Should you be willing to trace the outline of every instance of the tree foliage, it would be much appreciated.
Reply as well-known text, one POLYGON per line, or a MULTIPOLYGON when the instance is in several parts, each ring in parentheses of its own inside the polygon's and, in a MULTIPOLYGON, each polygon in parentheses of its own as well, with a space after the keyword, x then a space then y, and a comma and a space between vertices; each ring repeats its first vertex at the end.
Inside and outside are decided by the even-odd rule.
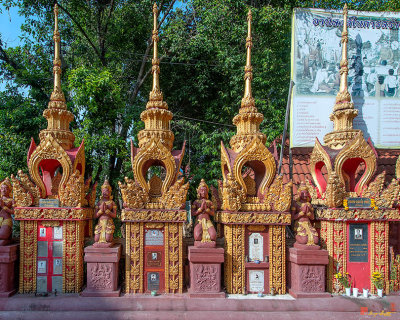
MULTIPOLYGON (((260 127, 271 142, 280 135, 283 129, 285 109, 290 77, 290 51, 292 10, 296 7, 312 7, 340 9, 345 1, 332 0, 312 1, 286 0, 282 1, 192 0, 176 2, 172 0, 158 0, 161 11, 159 18, 161 69, 161 86, 166 100, 175 117, 171 125, 175 135, 175 147, 179 149, 186 139, 188 146, 183 165, 190 165, 194 185, 202 178, 214 183, 220 178, 220 140, 227 145, 236 128, 232 126, 232 119, 238 110, 243 92, 243 79, 245 59, 246 17, 248 8, 253 9, 253 50, 252 61, 254 72, 253 91, 258 109, 266 117, 260 127)), ((143 127, 139 114, 144 110, 150 88, 152 9, 152 0, 99 0, 95 1, 59 0, 63 64, 63 89, 66 94, 68 106, 76 117, 71 127, 76 136, 76 144, 85 139, 87 174, 99 181, 108 175, 116 190, 116 181, 131 175, 129 146, 131 138, 136 144, 136 134, 143 127)), ((16 6, 27 21, 22 26, 21 46, 10 47, 0 39, 0 79, 7 84, 0 96, 0 179, 21 169, 26 170, 26 153, 32 136, 37 142, 39 130, 47 126, 42 114, 47 105, 52 88, 52 60, 53 0, 0 0, 4 7, 16 6)), ((400 10, 400 3, 394 0, 370 1, 349 1, 350 10, 400 10)))

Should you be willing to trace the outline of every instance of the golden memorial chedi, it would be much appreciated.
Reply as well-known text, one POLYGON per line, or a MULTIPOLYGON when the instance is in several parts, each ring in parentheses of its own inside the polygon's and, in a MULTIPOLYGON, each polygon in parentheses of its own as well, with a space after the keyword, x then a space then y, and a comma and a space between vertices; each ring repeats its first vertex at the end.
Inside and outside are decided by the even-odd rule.
MULTIPOLYGON (((340 87, 330 119, 334 124, 334 130, 324 136, 325 146, 317 139, 310 159, 310 166, 312 177, 316 187, 309 184, 309 190, 312 194, 313 204, 318 205, 316 212, 317 219, 321 221, 321 227, 320 234, 323 247, 329 251, 329 263, 327 273, 328 281, 327 286, 329 292, 341 292, 343 289, 333 275, 338 272, 344 275, 347 271, 353 278, 355 287, 362 288, 369 288, 374 293, 375 287, 371 284, 371 276, 373 272, 380 272, 384 278, 384 286, 387 293, 389 292, 389 228, 392 223, 398 223, 400 218, 399 211, 393 207, 394 203, 398 198, 399 192, 399 182, 394 178, 388 186, 385 185, 385 172, 376 176, 377 162, 377 152, 370 140, 366 141, 361 130, 353 129, 353 120, 359 112, 354 108, 348 88, 348 73, 349 69, 347 56, 348 36, 348 12, 346 4, 343 11, 344 21, 341 43, 342 47, 342 58, 340 64, 340 87), (349 204, 362 199, 369 201, 369 206, 354 206, 349 204), (355 250, 356 246, 366 249, 359 249, 355 250)), ((400 177, 397 170, 397 178, 400 177)))
POLYGON ((40 131, 40 143, 37 147, 33 139, 27 156, 29 175, 20 170, 17 176, 12 176, 14 198, 16 203, 15 212, 15 220, 19 220, 20 226, 20 260, 19 293, 38 292, 79 292, 83 284, 83 252, 85 231, 91 228, 96 187, 90 188, 90 179, 84 182, 85 166, 85 157, 83 140, 79 147, 74 147, 75 135, 69 130, 69 125, 73 118, 73 114, 67 110, 66 101, 61 86, 60 36, 58 28, 58 8, 57 3, 54 8, 55 20, 54 38, 55 46, 53 66, 54 80, 54 88, 47 109, 42 113, 49 123, 46 129, 40 131))
POLYGON ((131 158, 134 180, 125 178, 125 182, 119 184, 123 200, 123 207, 121 219, 125 224, 126 250, 126 260, 125 277, 127 293, 140 293, 152 291, 170 293, 181 293, 183 288, 183 224, 186 220, 187 214, 185 208, 186 197, 189 186, 179 174, 185 148, 181 150, 172 150, 174 135, 170 129, 170 122, 173 116, 163 98, 159 83, 160 63, 158 56, 158 31, 157 22, 158 12, 157 5, 154 3, 153 12, 154 25, 152 34, 153 48, 152 70, 153 80, 152 88, 146 108, 140 116, 146 127, 138 133, 139 148, 135 148, 132 141, 131 146, 131 158))
POLYGON ((237 128, 237 133, 230 141, 231 149, 226 148, 221 141, 221 168, 223 176, 223 182, 219 185, 218 196, 214 191, 214 203, 223 203, 216 215, 216 221, 223 226, 225 245, 224 282, 228 293, 263 292, 286 293, 285 227, 291 223, 290 207, 292 195, 292 184, 283 185, 282 176, 276 175, 276 161, 272 154, 265 145, 266 137, 259 128, 264 116, 257 110, 252 93, 252 85, 253 72, 251 62, 251 49, 253 45, 251 34, 252 15, 250 10, 247 17, 248 27, 248 34, 246 40, 246 46, 247 54, 244 79, 245 83, 245 89, 239 112, 232 121, 237 128))

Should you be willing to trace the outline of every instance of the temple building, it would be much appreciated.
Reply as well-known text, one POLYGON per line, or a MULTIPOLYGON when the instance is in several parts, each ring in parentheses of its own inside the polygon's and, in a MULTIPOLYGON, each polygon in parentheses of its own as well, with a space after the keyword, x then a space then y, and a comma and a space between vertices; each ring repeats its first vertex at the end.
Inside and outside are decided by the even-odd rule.
MULTIPOLYGON (((347 6, 345 6, 342 39, 342 59, 340 63, 340 87, 330 119, 334 124, 333 131, 325 135, 323 145, 317 138, 309 159, 306 151, 293 153, 293 179, 307 180, 311 175, 314 185, 308 184, 316 210, 316 216, 320 223, 320 233, 322 245, 329 253, 329 261, 327 273, 327 287, 329 292, 342 292, 343 288, 334 275, 338 273, 350 275, 353 288, 367 288, 375 293, 375 287, 372 283, 372 274, 377 271, 383 276, 385 292, 389 292, 390 260, 398 251, 398 239, 397 230, 400 219, 399 210, 395 208, 400 188, 398 180, 394 177, 394 162, 398 155, 394 156, 393 152, 377 151, 371 141, 364 138, 362 131, 353 128, 353 121, 359 112, 354 108, 348 88, 348 61, 347 56, 348 36, 347 25, 348 15, 347 6), (393 242, 392 246, 392 257, 389 254, 389 242, 393 242), (388 176, 385 170, 393 170, 388 176), (385 158, 390 158, 388 164, 385 158)), ((396 177, 399 178, 399 169, 396 169, 396 177)))
MULTIPOLYGON (((272 154, 265 145, 267 137, 258 129, 264 117, 256 108, 251 86, 253 75, 251 60, 251 49, 253 45, 251 33, 252 14, 250 10, 247 17, 248 33, 246 40, 247 56, 245 70, 245 89, 239 112, 232 121, 237 128, 237 133, 230 141, 231 149, 227 148, 221 142, 221 167, 223 179, 219 189, 219 195, 220 209, 216 215, 216 221, 223 226, 223 233, 225 241, 224 281, 227 293, 286 293, 286 226, 291 224, 290 208, 292 196, 292 183, 283 184, 282 177, 276 174, 276 160, 272 154)), ((218 198, 214 193, 214 199, 218 198)))
POLYGON ((85 157, 83 140, 79 147, 74 147, 75 135, 69 130, 69 125, 73 118, 73 114, 67 110, 66 101, 61 86, 60 36, 58 28, 58 8, 57 3, 54 8, 55 20, 54 38, 55 45, 53 74, 54 72, 54 88, 47 109, 42 113, 48 122, 48 127, 40 132, 40 144, 36 145, 33 138, 29 149, 27 159, 29 175, 20 170, 17 176, 12 176, 14 199, 16 203, 15 218, 20 223, 20 246, 19 293, 40 292, 79 292, 83 284, 83 253, 85 232, 88 233, 91 226, 96 187, 90 188, 90 180, 84 182, 85 166, 85 157))
POLYGON ((158 55, 158 30, 157 21, 158 13, 157 4, 153 6, 154 26, 152 35, 153 47, 152 72, 153 76, 153 83, 146 109, 141 113, 141 119, 146 127, 138 133, 139 149, 131 143, 131 158, 134 180, 126 178, 124 183, 119 183, 123 201, 123 207, 121 219, 125 224, 125 232, 126 242, 125 246, 126 264, 125 273, 126 293, 156 292, 161 293, 181 293, 183 289, 183 224, 187 218, 185 207, 186 197, 189 186, 179 174, 182 160, 184 155, 185 146, 180 150, 172 150, 174 135, 170 129, 170 124, 173 114, 169 110, 159 86, 160 62, 158 55))

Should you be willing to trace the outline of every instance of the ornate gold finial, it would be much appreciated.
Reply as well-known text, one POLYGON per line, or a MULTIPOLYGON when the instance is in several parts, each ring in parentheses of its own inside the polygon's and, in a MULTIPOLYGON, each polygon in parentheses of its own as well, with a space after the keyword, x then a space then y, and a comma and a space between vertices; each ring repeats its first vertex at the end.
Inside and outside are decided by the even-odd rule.
POLYGON ((251 83, 253 78, 253 71, 251 63, 251 49, 253 45, 251 33, 252 14, 250 9, 247 16, 247 28, 248 26, 246 42, 246 62, 244 79, 245 81, 245 86, 244 95, 241 102, 241 106, 239 110, 239 114, 236 115, 233 120, 233 124, 237 126, 237 133, 230 141, 230 145, 235 152, 239 152, 256 137, 260 139, 262 143, 266 143, 266 138, 264 134, 259 131, 259 126, 263 119, 263 115, 259 113, 255 105, 255 101, 252 95, 251 83))
POLYGON ((330 148, 337 149, 342 148, 346 143, 348 141, 352 139, 361 131, 353 129, 353 119, 358 115, 358 110, 354 109, 354 105, 351 101, 351 96, 348 90, 348 74, 349 70, 348 65, 347 49, 348 41, 348 26, 347 28, 348 13, 347 4, 345 4, 343 11, 343 27, 341 43, 342 43, 342 58, 340 62, 340 84, 339 91, 336 97, 336 102, 333 109, 333 112, 330 116, 330 120, 334 122, 334 131, 329 133, 324 137, 324 141, 330 148))
POLYGON ((148 144, 153 137, 157 140, 161 140, 161 143, 171 151, 174 139, 174 135, 170 129, 170 121, 173 116, 172 112, 168 110, 168 105, 163 99, 163 95, 160 88, 159 82, 160 66, 159 68, 160 61, 158 57, 158 42, 159 40, 157 26, 158 9, 156 3, 153 4, 153 29, 152 33, 153 49, 152 69, 153 81, 152 90, 150 91, 149 100, 146 106, 146 110, 142 112, 141 119, 145 124, 145 129, 140 131, 138 135, 139 143, 139 147, 141 148, 148 144))
POLYGON ((197 194, 199 194, 199 191, 203 188, 205 187, 207 189, 207 193, 206 198, 208 199, 209 188, 204 179, 201 179, 201 181, 197 189, 197 194))
MULTIPOLYGON (((251 86, 253 77, 253 71, 251 63, 251 49, 253 45, 251 32, 252 14, 250 9, 247 16, 248 32, 246 40, 246 62, 244 79, 245 81, 245 86, 244 95, 241 104, 241 108, 250 109, 255 108, 255 103, 254 99, 252 95, 252 90, 251 86)), ((251 111, 249 110, 243 110, 246 111, 251 111)), ((253 111, 255 110, 250 110, 253 111)))
POLYGON ((58 26, 58 17, 59 11, 57 3, 54 6, 54 15, 55 23, 53 39, 55 44, 54 59, 53 64, 54 84, 54 88, 51 97, 51 101, 61 101, 65 103, 56 105, 59 109, 60 105, 66 109, 65 98, 63 93, 61 89, 61 75, 62 71, 61 69, 60 48, 60 44, 61 40, 59 31, 58 26))
POLYGON ((61 69, 60 46, 61 39, 58 27, 58 17, 59 11, 57 2, 54 7, 54 11, 55 23, 53 39, 55 44, 54 49, 53 71, 54 77, 54 86, 47 109, 44 110, 43 115, 48 120, 48 126, 46 130, 42 130, 39 135, 40 139, 44 141, 48 134, 52 135, 53 137, 63 149, 67 150, 72 149, 75 138, 74 134, 70 131, 69 126, 74 117, 72 113, 68 111, 64 94, 61 88, 61 75, 62 71, 61 69))
POLYGON ((152 70, 153 78, 153 82, 152 89, 150 93, 149 102, 147 105, 147 108, 161 108, 166 109, 168 108, 167 104, 163 100, 163 95, 160 89, 159 81, 160 67, 160 61, 158 57, 158 45, 159 39, 157 25, 158 9, 156 3, 154 3, 153 8, 153 29, 152 33, 153 49, 152 70))

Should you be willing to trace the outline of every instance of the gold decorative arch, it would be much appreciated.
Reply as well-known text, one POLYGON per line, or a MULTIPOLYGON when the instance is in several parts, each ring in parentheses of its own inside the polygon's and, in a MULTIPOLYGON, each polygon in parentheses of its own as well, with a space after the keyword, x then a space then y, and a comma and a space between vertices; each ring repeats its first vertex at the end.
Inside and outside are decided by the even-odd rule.
POLYGON ((276 168, 276 164, 273 156, 271 153, 258 137, 254 137, 251 143, 246 146, 239 154, 235 160, 233 167, 234 176, 236 181, 238 181, 246 195, 247 193, 247 189, 246 185, 242 176, 242 169, 245 164, 250 161, 259 161, 263 163, 265 167, 265 174, 259 186, 258 191, 263 194, 272 182, 275 176, 276 168))
POLYGON ((224 145, 222 141, 221 142, 221 169, 224 180, 226 180, 227 177, 225 175, 225 167, 229 169, 228 170, 231 174, 230 158, 228 154, 227 150, 224 145))
POLYGON ((357 158, 362 159, 365 163, 365 171, 358 183, 358 188, 354 191, 362 190, 365 185, 367 185, 372 178, 374 173, 376 169, 376 164, 377 160, 376 155, 373 149, 369 143, 365 140, 361 131, 355 136, 355 138, 348 142, 336 157, 335 162, 334 168, 339 177, 343 184, 345 184, 345 180, 343 176, 342 168, 346 160, 357 158))
POLYGON ((78 164, 80 163, 82 168, 81 169, 81 174, 84 178, 85 172, 85 154, 84 141, 82 141, 77 154, 74 161, 73 167, 73 171, 74 173, 77 169, 78 164))
POLYGON ((324 163, 326 168, 327 168, 328 175, 329 177, 332 171, 332 167, 331 158, 323 147, 317 137, 316 140, 314 148, 312 153, 310 157, 310 163, 311 173, 313 180, 318 188, 321 194, 323 193, 322 187, 318 181, 316 171, 316 167, 317 163, 322 162, 324 163))
POLYGON ((43 196, 47 194, 45 186, 43 181, 39 173, 40 172, 39 165, 42 160, 49 160, 51 159, 56 160, 61 164, 63 171, 62 178, 60 182, 60 186, 66 185, 64 184, 67 182, 72 171, 72 163, 67 153, 53 137, 52 135, 48 134, 45 138, 33 152, 30 157, 28 163, 29 172, 32 179, 40 189, 43 196))
POLYGON ((397 162, 396 161, 396 166, 395 171, 397 180, 398 179, 400 179, 400 157, 399 155, 397 162))
POLYGON ((164 166, 166 170, 166 176, 163 182, 162 189, 162 193, 166 192, 171 185, 174 181, 176 176, 176 165, 175 160, 168 149, 162 144, 160 140, 152 138, 149 142, 145 147, 141 148, 137 155, 132 160, 132 167, 135 179, 140 185, 148 194, 149 190, 149 186, 146 181, 145 176, 144 167, 146 163, 151 160, 160 161, 164 166))

